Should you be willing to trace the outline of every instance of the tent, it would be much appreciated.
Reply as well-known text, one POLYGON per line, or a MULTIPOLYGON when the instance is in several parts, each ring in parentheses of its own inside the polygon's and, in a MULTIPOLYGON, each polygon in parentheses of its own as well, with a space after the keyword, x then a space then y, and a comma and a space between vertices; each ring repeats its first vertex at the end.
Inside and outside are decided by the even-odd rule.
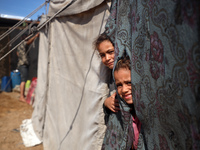
POLYGON ((78 1, 51 1, 49 13, 50 17, 62 8, 67 11, 62 11, 59 16, 52 20, 46 29, 41 33, 38 73, 38 83, 35 107, 32 118, 34 129, 38 137, 43 141, 44 149, 82 149, 86 150, 101 149, 102 140, 104 135, 105 127, 103 121, 103 116, 102 107, 104 96, 106 96, 108 91, 106 83, 106 71, 100 63, 100 59, 96 53, 91 47, 93 39, 100 33, 104 31, 104 26, 108 35, 110 35, 115 45, 115 53, 117 58, 122 56, 125 50, 131 59, 131 70, 133 90, 133 99, 136 113, 142 124, 141 134, 140 138, 144 141, 144 145, 139 142, 138 149, 200 149, 199 120, 200 120, 199 101, 199 85, 200 81, 199 56, 199 12, 200 4, 197 0, 187 1, 158 1, 113 0, 110 15, 107 21, 109 7, 106 1, 78 1))
POLYGON ((104 100, 108 93, 108 88, 106 83, 107 69, 103 66, 96 50, 94 50, 92 45, 94 40, 104 29, 105 24, 109 15, 110 2, 101 0, 95 1, 84 1, 78 0, 76 1, 51 1, 50 3, 48 16, 52 16, 61 9, 66 8, 50 21, 40 32, 38 67, 38 76, 35 101, 34 106, 34 111, 31 119, 34 130, 37 136, 43 143, 44 149, 48 150, 63 149, 80 149, 95 150, 100 149, 103 141, 105 129, 103 107, 102 107, 104 100))

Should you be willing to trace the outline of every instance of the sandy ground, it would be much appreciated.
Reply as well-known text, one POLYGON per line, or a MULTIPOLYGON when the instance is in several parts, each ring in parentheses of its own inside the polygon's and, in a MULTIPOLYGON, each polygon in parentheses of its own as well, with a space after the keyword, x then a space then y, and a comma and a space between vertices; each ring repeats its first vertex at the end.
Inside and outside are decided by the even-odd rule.
POLYGON ((19 95, 19 93, 17 92, 1 92, 0 95, 0 150, 43 150, 43 148, 42 144, 32 147, 27 148, 27 147, 24 146, 20 133, 19 129, 21 124, 24 119, 30 119, 33 111, 33 108, 29 104, 18 101, 19 95))

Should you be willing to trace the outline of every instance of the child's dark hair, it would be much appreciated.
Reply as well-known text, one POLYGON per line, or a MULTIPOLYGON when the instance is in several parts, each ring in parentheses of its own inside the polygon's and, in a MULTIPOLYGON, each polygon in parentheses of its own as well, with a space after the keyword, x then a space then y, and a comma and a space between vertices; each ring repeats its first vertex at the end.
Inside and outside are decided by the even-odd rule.
POLYGON ((127 55, 123 57, 118 60, 116 65, 114 69, 114 71, 117 71, 122 68, 126 69, 131 70, 130 63, 130 59, 127 55))
POLYGON ((104 41, 110 41, 113 45, 113 43, 110 38, 106 33, 103 33, 99 35, 93 43, 94 47, 94 49, 98 49, 99 45, 104 41))

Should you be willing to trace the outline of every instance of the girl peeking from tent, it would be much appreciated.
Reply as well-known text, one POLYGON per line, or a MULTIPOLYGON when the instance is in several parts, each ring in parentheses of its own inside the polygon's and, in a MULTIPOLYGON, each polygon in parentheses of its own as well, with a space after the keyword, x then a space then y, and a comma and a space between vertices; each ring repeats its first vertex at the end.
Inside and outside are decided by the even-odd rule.
MULTIPOLYGON (((104 33, 98 37, 94 43, 95 47, 98 51, 102 61, 104 65, 108 67, 110 70, 110 75, 114 65, 114 59, 115 55, 114 48, 113 44, 108 36, 104 33)), ((116 92, 114 86, 113 78, 111 74, 110 79, 110 80, 108 84, 110 92, 110 96, 104 101, 104 108, 108 111, 117 112, 121 109, 119 109, 119 105, 118 100, 114 97, 116 97, 116 92)))
POLYGON ((110 90, 110 96, 105 100, 104 105, 104 113, 105 111, 107 129, 105 135, 103 143, 102 150, 122 149, 132 150, 137 149, 138 141, 139 137, 139 133, 141 125, 135 113, 132 97, 131 74, 130 64, 130 60, 128 56, 124 55, 123 57, 119 59, 115 67, 114 66, 114 58, 115 56, 114 47, 109 37, 104 33, 99 36, 95 42, 96 49, 98 50, 102 60, 103 64, 109 68, 112 73, 114 67, 114 79, 111 75, 110 82, 108 83, 110 90), (115 89, 117 89, 117 95, 115 90, 115 89))

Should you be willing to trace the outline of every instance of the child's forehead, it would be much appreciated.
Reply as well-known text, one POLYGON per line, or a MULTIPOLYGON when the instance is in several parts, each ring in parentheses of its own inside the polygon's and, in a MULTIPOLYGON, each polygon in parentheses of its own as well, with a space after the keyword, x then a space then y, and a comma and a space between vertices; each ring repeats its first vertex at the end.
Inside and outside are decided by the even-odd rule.
POLYGON ((125 71, 126 73, 126 71, 131 72, 131 71, 128 67, 124 66, 120 67, 119 68, 114 70, 114 72, 116 72, 125 71))
POLYGON ((123 76, 124 76, 125 73, 127 77, 127 75, 130 76, 131 76, 131 71, 127 68, 119 68, 119 69, 114 71, 114 78, 117 74, 118 79, 119 78, 123 76))

